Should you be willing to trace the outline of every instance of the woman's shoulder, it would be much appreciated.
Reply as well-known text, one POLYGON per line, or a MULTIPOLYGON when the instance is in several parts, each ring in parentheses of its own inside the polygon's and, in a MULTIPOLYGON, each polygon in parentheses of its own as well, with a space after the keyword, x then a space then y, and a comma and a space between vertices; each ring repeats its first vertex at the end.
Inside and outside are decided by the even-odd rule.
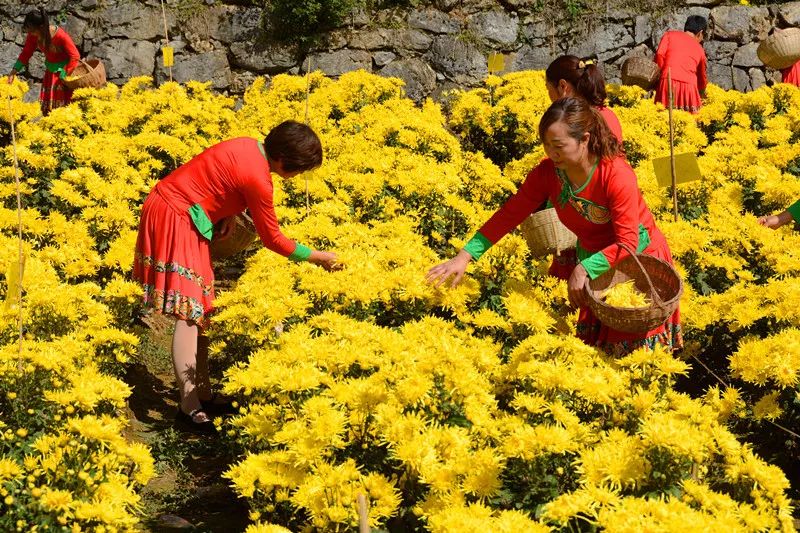
POLYGON ((603 158, 598 165, 602 172, 600 174, 602 179, 609 181, 612 180, 616 181, 622 179, 631 179, 636 180, 635 172, 627 160, 623 155, 619 155, 612 158, 603 158))

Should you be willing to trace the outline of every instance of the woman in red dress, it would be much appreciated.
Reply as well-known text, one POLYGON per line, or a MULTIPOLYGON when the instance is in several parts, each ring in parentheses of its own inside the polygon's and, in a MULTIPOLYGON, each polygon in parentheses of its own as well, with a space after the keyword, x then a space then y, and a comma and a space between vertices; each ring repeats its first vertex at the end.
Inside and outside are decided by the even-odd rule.
POLYGON ((698 15, 694 15, 687 18, 684 31, 671 30, 666 32, 660 42, 655 57, 655 61, 661 70, 661 74, 655 97, 656 102, 668 107, 669 103, 669 94, 668 73, 671 78, 673 95, 673 109, 681 109, 696 114, 702 106, 701 95, 703 95, 708 82, 706 70, 707 64, 706 55, 701 45, 707 26, 706 18, 698 15))
POLYGON ((670 251, 664 236, 657 227, 638 187, 636 175, 621 153, 620 145, 598 112, 580 98, 567 97, 554 102, 541 119, 539 131, 547 157, 530 172, 520 188, 480 229, 461 251, 451 260, 431 268, 427 275, 428 281, 440 285, 452 277, 452 286, 460 282, 470 261, 478 259, 490 247, 518 225, 548 198, 554 205, 560 220, 578 236, 578 264, 574 269, 568 282, 570 301, 580 309, 576 335, 588 344, 613 354, 624 354, 643 346, 650 348, 661 345, 675 351, 683 346, 678 310, 660 327, 643 334, 631 334, 614 330, 600 323, 586 305, 584 287, 590 277, 594 279, 628 255, 618 244, 623 243, 639 252, 672 262, 670 251))
POLYGON ((793 65, 785 69, 781 70, 782 78, 782 83, 786 83, 795 85, 800 87, 800 61, 798 61, 793 65))
POLYGON ((45 10, 41 9, 27 14, 23 23, 23 29, 27 34, 23 49, 8 78, 8 83, 12 82, 17 73, 26 68, 31 57, 35 50, 41 50, 45 55, 45 72, 42 82, 40 94, 40 104, 43 115, 47 115, 52 109, 68 105, 72 97, 72 91, 65 86, 63 81, 72 71, 80 60, 80 55, 73 41, 64 29, 50 25, 49 18, 45 10))
MULTIPOLYGON (((565 96, 579 96, 585 99, 598 111, 617 140, 622 144, 623 138, 620 122, 612 110, 606 106, 606 87, 603 74, 593 61, 588 59, 584 60, 572 55, 563 55, 551 62, 545 72, 547 90, 551 103, 565 96)), ((561 279, 568 280, 577 262, 577 257, 574 249, 568 249, 554 256, 548 274, 561 279)))
POLYGON ((320 165, 322 160, 322 148, 319 138, 308 126, 288 120, 270 131, 263 143, 251 138, 235 138, 212 146, 177 169, 155 186, 143 204, 134 260, 133 278, 142 284, 144 311, 174 316, 176 320, 172 346, 173 362, 180 395, 180 407, 176 418, 191 429, 210 432, 214 429, 207 412, 229 407, 229 403, 214 401, 210 389, 207 366, 207 340, 200 333, 213 309, 214 293, 214 276, 209 249, 210 240, 224 238, 229 234, 231 218, 248 208, 263 246, 295 261, 307 261, 329 270, 336 269, 336 257, 334 253, 313 250, 288 238, 281 233, 273 206, 273 188, 270 171, 288 179, 320 165))

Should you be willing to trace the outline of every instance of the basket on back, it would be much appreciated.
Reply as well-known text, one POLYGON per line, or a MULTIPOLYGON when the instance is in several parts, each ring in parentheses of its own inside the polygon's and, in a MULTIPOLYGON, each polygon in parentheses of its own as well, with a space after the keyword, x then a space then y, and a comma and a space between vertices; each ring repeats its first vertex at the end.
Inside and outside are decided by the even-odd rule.
POLYGON ((555 208, 548 208, 532 214, 520 225, 520 229, 534 257, 541 257, 552 253, 559 255, 562 251, 575 248, 577 240, 576 235, 566 228, 557 216, 555 208))
POLYGON ((224 239, 212 239, 210 246, 210 253, 213 261, 217 261, 222 260, 237 254, 248 248, 258 237, 257 231, 251 218, 245 212, 235 216, 233 221, 229 236, 224 239))
POLYGON ((103 63, 98 59, 90 59, 88 60, 81 60, 71 73, 63 83, 71 90, 88 87, 96 88, 100 88, 104 86, 106 82, 106 72, 103 63))
POLYGON ((757 54, 759 58, 766 66, 780 70, 790 67, 800 59, 800 28, 790 28, 783 30, 776 30, 775 32, 760 43, 757 49, 757 54))
POLYGON ((624 85, 633 85, 638 86, 646 90, 650 90, 654 87, 660 76, 660 70, 657 64, 651 60, 643 57, 630 57, 623 63, 621 71, 621 78, 624 85))
POLYGON ((682 280, 674 268, 666 261, 644 254, 635 254, 627 245, 620 244, 630 255, 622 259, 613 267, 593 280, 589 280, 585 286, 588 305, 594 315, 605 325, 616 330, 629 333, 645 333, 659 327, 665 323, 677 308, 683 291, 682 280), (649 306, 632 308, 617 307, 607 304, 604 300, 605 294, 615 285, 633 279, 636 289, 647 296, 650 302, 649 306))

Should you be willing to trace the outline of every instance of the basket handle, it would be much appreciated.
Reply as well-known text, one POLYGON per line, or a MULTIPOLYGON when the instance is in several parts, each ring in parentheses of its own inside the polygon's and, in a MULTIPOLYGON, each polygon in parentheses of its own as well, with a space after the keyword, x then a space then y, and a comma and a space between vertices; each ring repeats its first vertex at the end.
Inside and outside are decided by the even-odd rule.
POLYGON ((647 271, 637 256, 637 253, 630 248, 626 243, 619 242, 618 245, 632 256, 641 271, 644 275, 653 296, 654 301, 653 302, 657 307, 661 308, 665 307, 663 301, 657 291, 647 271))

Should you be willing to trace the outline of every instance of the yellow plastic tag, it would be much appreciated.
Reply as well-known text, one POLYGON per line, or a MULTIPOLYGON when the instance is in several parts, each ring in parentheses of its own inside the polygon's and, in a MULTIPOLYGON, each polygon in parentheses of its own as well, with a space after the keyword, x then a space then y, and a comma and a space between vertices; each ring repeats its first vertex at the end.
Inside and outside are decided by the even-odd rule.
MULTIPOLYGON (((702 177, 700 171, 697 158, 694 153, 675 154, 675 172, 677 185, 697 180, 702 177)), ((653 159, 653 166, 658 184, 662 187, 668 187, 672 185, 670 156, 653 159)))
POLYGON ((505 66, 506 58, 504 54, 500 53, 491 53, 488 57, 488 70, 490 74, 493 74, 505 70, 505 66))
POLYGON ((174 66, 174 48, 170 46, 163 46, 162 49, 162 53, 163 63, 164 67, 170 67, 174 66))
POLYGON ((22 264, 20 265, 19 261, 15 260, 9 263, 6 270, 7 290, 5 302, 5 307, 7 310, 15 308, 19 305, 20 301, 19 295, 20 287, 24 273, 25 257, 23 254, 22 259, 22 264))

